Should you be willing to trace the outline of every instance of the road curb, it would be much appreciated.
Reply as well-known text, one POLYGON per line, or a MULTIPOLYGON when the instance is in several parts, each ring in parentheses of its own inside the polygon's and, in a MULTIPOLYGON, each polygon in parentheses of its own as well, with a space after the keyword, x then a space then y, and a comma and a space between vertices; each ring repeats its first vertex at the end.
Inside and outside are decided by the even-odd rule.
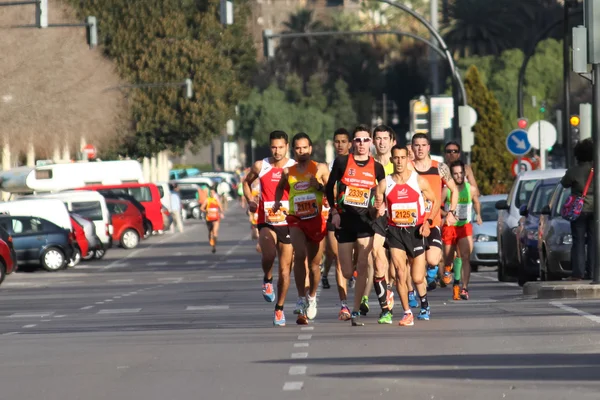
POLYGON ((563 282, 528 282, 523 287, 523 294, 529 296, 535 296, 539 299, 600 299, 600 285, 592 285, 588 282, 575 282, 571 283, 563 282))

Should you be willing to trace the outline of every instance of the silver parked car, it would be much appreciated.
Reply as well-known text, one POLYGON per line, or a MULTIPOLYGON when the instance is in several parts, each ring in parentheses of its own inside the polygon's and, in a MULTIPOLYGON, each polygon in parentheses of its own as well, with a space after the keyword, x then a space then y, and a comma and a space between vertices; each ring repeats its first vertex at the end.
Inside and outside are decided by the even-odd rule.
POLYGON ((497 235, 499 256, 498 263, 498 280, 503 282, 513 280, 518 276, 518 270, 519 262, 517 249, 516 234, 518 227, 518 222, 521 217, 520 212, 520 207, 528 202, 534 188, 539 180, 564 176, 566 169, 550 169, 548 170, 537 170, 520 173, 516 178, 506 200, 502 200, 496 203, 496 208, 500 211, 498 215, 497 235))
MULTIPOLYGON (((472 271, 476 272, 479 266, 496 266, 498 263, 497 222, 498 216, 498 211, 495 207, 496 202, 507 199, 507 194, 499 195, 480 196, 482 225, 473 224, 473 239, 474 245, 470 260, 472 271)), ((472 220, 475 221, 475 215, 472 220)))

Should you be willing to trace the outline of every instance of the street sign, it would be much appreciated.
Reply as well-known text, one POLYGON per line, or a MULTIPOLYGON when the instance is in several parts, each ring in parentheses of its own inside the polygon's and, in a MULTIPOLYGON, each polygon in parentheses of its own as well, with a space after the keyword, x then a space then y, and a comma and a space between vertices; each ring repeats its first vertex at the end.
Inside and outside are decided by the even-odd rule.
POLYGON ((519 159, 515 159, 512 164, 511 167, 512 177, 516 177, 519 172, 523 172, 532 171, 534 168, 534 164, 532 160, 526 157, 521 158, 520 166, 518 160, 519 159))
POLYGON ((506 146, 509 152, 516 156, 521 156, 527 154, 531 149, 531 145, 528 139, 528 134, 526 130, 516 129, 509 133, 506 140, 506 146))
POLYGON ((91 144, 86 144, 82 149, 82 153, 86 154, 88 159, 94 159, 96 156, 96 147, 91 144))
POLYGON ((547 150, 552 147, 555 143, 557 139, 557 131, 553 124, 547 121, 543 120, 541 121, 537 121, 532 124, 531 125, 528 130, 528 138, 529 142, 534 149, 539 149, 540 137, 542 142, 542 149, 547 150))
POLYGON ((476 124, 478 119, 477 117, 477 113, 473 107, 469 106, 459 106, 459 126, 463 127, 467 127, 471 128, 476 124))

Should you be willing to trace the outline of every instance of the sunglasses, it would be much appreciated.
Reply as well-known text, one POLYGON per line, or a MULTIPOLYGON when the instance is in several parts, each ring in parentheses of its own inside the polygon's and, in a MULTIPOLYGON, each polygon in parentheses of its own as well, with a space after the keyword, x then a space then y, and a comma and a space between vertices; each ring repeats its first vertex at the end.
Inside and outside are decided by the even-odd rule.
POLYGON ((448 154, 458 154, 459 152, 459 150, 455 150, 453 149, 451 150, 447 150, 445 151, 447 155, 448 154))
POLYGON ((367 137, 358 137, 353 139, 353 141, 356 143, 367 143, 371 141, 371 138, 367 137))

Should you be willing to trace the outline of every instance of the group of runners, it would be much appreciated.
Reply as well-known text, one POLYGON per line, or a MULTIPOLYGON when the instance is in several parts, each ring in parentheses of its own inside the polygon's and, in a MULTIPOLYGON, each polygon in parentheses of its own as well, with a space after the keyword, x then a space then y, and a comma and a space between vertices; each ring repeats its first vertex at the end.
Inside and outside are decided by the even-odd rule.
POLYGON ((243 180, 243 189, 250 221, 262 260, 263 277, 262 294, 266 301, 275 303, 274 326, 286 326, 284 307, 293 269, 298 299, 295 310, 297 324, 306 324, 317 316, 317 290, 320 282, 325 289, 330 288, 328 277, 331 265, 335 264, 336 283, 341 304, 338 319, 351 322, 352 326, 362 326, 361 317, 369 313, 369 295, 374 287, 381 311, 377 323, 392 324, 395 285, 402 309, 401 327, 414 325, 413 308, 421 307, 416 318, 425 321, 431 319, 427 291, 453 283, 453 300, 469 300, 468 288, 470 273, 469 260, 473 245, 471 218, 481 223, 477 186, 471 168, 460 161, 460 145, 452 141, 445 145, 445 164, 430 159, 430 141, 426 134, 414 134, 408 147, 397 145, 395 132, 389 126, 379 125, 371 132, 368 127, 359 124, 351 133, 342 128, 335 131, 333 136, 336 158, 329 165, 312 160, 312 140, 306 133, 298 133, 288 142, 288 135, 281 130, 270 133, 270 148, 272 156, 254 163, 243 180), (355 280, 353 303, 348 303, 348 282, 355 280), (273 282, 273 268, 277 257, 279 269, 276 289, 273 282), (290 144, 294 158, 288 158, 290 144), (371 156, 372 144, 376 154, 371 156))

